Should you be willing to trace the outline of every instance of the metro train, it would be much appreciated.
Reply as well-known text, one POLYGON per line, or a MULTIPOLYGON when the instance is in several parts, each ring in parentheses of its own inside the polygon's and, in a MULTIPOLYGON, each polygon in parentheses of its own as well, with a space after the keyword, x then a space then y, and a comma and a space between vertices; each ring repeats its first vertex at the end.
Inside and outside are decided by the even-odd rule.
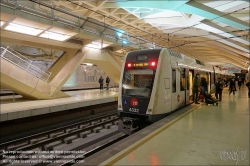
POLYGON ((201 77, 206 78, 210 91, 211 85, 217 77, 227 77, 234 76, 229 73, 223 73, 218 69, 210 65, 206 65, 200 61, 169 49, 163 48, 161 49, 139 50, 140 51, 129 52, 125 57, 123 63, 120 80, 118 99, 118 116, 120 117, 119 126, 119 130, 129 135, 133 129, 145 124, 152 123, 164 117, 170 113, 182 108, 192 103, 192 81, 194 76, 198 71, 201 77))

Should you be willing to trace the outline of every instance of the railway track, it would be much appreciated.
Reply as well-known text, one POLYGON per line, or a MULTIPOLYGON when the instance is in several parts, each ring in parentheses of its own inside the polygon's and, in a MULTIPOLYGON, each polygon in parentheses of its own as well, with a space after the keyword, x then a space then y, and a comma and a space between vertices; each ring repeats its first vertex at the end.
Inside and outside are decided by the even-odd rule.
POLYGON ((86 156, 90 155, 102 147, 104 148, 116 140, 117 141, 123 137, 119 138, 110 141, 109 138, 120 133, 117 130, 117 126, 119 118, 114 114, 110 114, 101 117, 95 118, 90 120, 69 125, 26 137, 11 141, 0 144, 1 153, 0 154, 1 161, 1 165, 15 164, 20 165, 20 162, 25 163, 32 163, 35 165, 48 165, 52 163, 56 163, 55 161, 59 159, 65 159, 66 154, 68 156, 74 152, 82 152, 82 154, 72 155, 70 159, 68 157, 66 162, 58 163, 59 164, 65 163, 66 165, 70 163, 69 161, 75 162, 80 160, 82 156, 86 157, 86 156), (87 142, 81 141, 88 138, 88 134, 98 133, 101 129, 106 131, 95 135, 96 139, 94 140, 90 140, 87 142), (104 140, 109 140, 109 143, 106 143, 96 148, 91 147, 97 143, 104 140), (84 144, 72 147, 72 141, 78 139, 84 144), (56 148, 58 145, 66 147, 70 147, 69 151, 61 150, 57 150, 56 148), (46 158, 38 159, 41 155, 46 156, 52 155, 52 158, 46 158), (85 148, 88 151, 81 151, 85 148), (36 162, 31 162, 31 161, 36 159, 36 162), (59 153, 60 152, 64 153, 64 154, 59 153), (55 152, 58 152, 56 155, 55 152), (50 153, 54 153, 53 155, 50 153), (42 162, 46 161, 46 163, 42 162), (90 149, 88 147, 92 148, 90 149))

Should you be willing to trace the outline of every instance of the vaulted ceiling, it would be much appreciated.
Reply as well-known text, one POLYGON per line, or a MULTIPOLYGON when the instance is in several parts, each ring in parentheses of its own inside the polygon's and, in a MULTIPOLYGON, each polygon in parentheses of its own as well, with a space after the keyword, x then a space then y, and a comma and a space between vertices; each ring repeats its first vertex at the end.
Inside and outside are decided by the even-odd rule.
MULTIPOLYGON (((249 42, 249 0, 236 1, 232 0, 225 1, 203 0, 204 1, 184 0, 173 1, 167 0, 157 0, 151 1, 147 0, 143 1, 137 0, 132 1, 120 0, 83 0, 52 0, 48 1, 30 0, 23 4, 33 2, 33 7, 39 10, 47 12, 51 12, 50 8, 41 4, 45 3, 58 10, 53 10, 54 15, 76 22, 78 21, 82 28, 91 28, 95 27, 97 33, 101 35, 110 35, 109 32, 112 28, 125 42, 121 43, 122 48, 113 43, 108 43, 114 52, 125 53, 132 50, 145 47, 152 48, 167 47, 209 64, 216 65, 231 64, 242 68, 246 68, 250 65, 249 42), (68 14, 70 12, 85 18, 85 20, 80 20, 68 14), (95 20, 99 22, 95 26, 87 21, 89 19, 95 20), (136 48, 131 47, 128 43, 135 44, 136 48), (67 11, 66 13, 61 11, 67 11)), ((101 36, 99 40, 95 39, 84 39, 82 35, 78 33, 71 35, 71 39, 81 39, 84 46, 94 41, 101 41, 101 36)))

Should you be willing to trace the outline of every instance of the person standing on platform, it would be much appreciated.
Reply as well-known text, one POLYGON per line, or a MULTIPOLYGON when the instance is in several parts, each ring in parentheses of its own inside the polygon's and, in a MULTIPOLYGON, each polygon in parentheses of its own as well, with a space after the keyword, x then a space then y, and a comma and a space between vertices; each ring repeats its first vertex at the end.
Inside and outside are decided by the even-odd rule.
POLYGON ((100 89, 101 90, 103 90, 103 80, 102 75, 99 79, 100 89))
POLYGON ((110 78, 107 76, 106 81, 107 91, 109 88, 110 78))
POLYGON ((215 83, 216 87, 216 93, 215 94, 217 100, 218 98, 218 94, 219 96, 219 101, 223 100, 222 99, 223 84, 223 82, 220 77, 219 77, 217 82, 215 83))
POLYGON ((205 97, 205 92, 209 91, 208 90, 208 84, 206 80, 206 78, 202 77, 201 80, 202 96, 203 97, 202 101, 203 99, 205 103, 205 98, 204 95, 205 97))
POLYGON ((242 84, 242 80, 243 79, 239 78, 238 83, 239 91, 240 89, 242 84))
POLYGON ((249 80, 246 84, 246 85, 248 88, 248 98, 250 98, 250 82, 249 80))
POLYGON ((200 85, 199 84, 199 73, 197 73, 193 80, 193 85, 192 89, 193 93, 193 100, 195 103, 196 104, 200 104, 198 101, 198 90, 200 85))
POLYGON ((235 79, 236 78, 232 78, 230 81, 229 86, 229 92, 230 90, 229 95, 233 92, 233 95, 235 95, 236 88, 235 79))

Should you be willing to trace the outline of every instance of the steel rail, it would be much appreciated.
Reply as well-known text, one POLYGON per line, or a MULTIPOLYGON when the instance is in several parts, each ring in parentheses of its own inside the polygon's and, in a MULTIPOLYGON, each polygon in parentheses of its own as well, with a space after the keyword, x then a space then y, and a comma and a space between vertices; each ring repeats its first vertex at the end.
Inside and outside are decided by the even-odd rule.
POLYGON ((54 129, 44 132, 37 134, 36 134, 22 138, 7 142, 0 144, 0 149, 4 149, 7 150, 7 147, 12 145, 15 144, 22 143, 27 141, 31 141, 29 140, 37 138, 39 137, 46 136, 50 134, 54 133, 71 128, 77 127, 77 125, 79 129, 79 126, 87 123, 91 123, 91 122, 95 121, 112 116, 117 115, 114 113, 111 114, 109 114, 101 117, 95 118, 85 121, 76 123, 62 127, 55 129, 54 129))

